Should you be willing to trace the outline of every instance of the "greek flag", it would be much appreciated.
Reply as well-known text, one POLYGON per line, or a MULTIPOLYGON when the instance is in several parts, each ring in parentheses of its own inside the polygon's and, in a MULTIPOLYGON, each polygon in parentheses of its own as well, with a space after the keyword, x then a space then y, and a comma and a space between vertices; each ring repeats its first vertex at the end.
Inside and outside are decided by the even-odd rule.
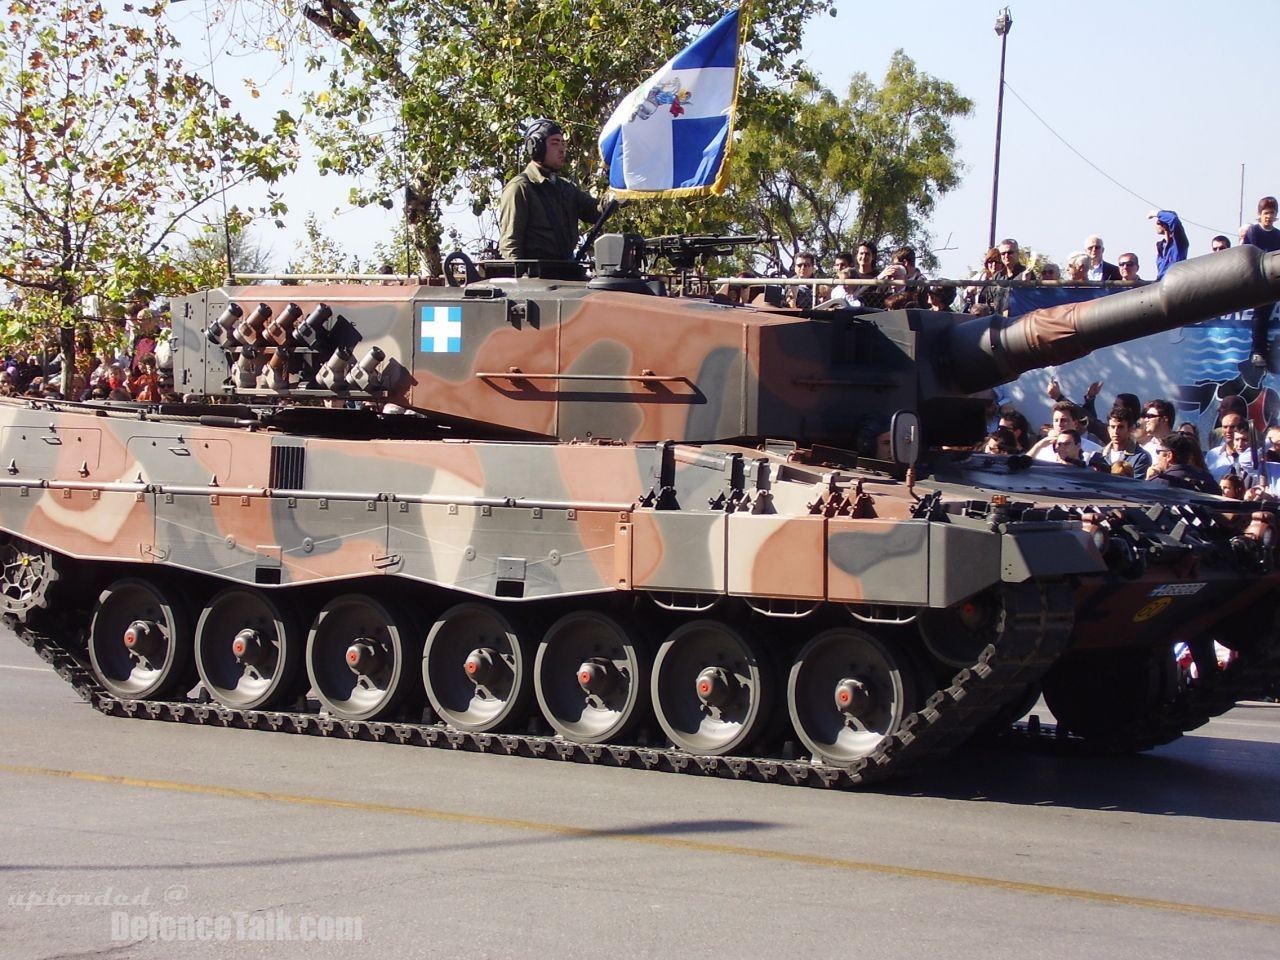
POLYGON ((615 110, 598 140, 601 156, 610 173, 610 188, 620 197, 658 197, 691 196, 722 193, 727 180, 727 157, 737 96, 739 12, 736 8, 684 49, 623 100, 615 110))

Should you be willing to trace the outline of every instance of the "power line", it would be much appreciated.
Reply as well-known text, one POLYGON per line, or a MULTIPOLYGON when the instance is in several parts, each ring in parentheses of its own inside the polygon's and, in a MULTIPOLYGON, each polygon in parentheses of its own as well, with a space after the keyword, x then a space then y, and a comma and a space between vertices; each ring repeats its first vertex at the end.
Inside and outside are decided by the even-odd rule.
MULTIPOLYGON (((1094 170, 1123 191, 1134 197, 1150 208, 1161 209, 1161 205, 1149 200, 1116 179, 1083 154, 1060 134, 1043 118, 1006 82, 1005 86, 1014 97, 1056 138, 1073 153, 1094 170)), ((1184 223, 1215 233, 1230 233, 1228 231, 1196 222, 1180 215, 1184 223)))

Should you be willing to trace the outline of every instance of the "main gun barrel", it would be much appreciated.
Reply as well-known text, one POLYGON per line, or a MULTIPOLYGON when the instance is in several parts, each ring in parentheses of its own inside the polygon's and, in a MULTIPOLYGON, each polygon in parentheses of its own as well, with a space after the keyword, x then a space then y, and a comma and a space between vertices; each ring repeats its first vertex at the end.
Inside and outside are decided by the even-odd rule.
POLYGON ((1013 380, 1025 371, 1078 359, 1098 348, 1124 342, 1280 299, 1280 252, 1265 253, 1252 246, 1245 245, 1175 264, 1159 282, 1089 301, 1036 310, 1016 318, 984 317, 961 322, 949 331, 946 354, 938 358, 939 377, 959 391, 976 392, 1013 380))

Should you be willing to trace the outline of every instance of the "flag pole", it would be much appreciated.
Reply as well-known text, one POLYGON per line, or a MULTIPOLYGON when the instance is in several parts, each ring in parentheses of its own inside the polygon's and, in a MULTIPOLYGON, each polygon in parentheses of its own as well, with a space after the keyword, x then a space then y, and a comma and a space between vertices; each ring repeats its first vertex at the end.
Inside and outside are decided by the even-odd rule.
POLYGON ((739 5, 737 45, 738 53, 735 63, 735 71, 733 95, 731 103, 723 158, 715 179, 709 187, 711 195, 720 196, 728 185, 730 163, 733 150, 738 102, 740 91, 744 45, 744 38, 748 35, 746 26, 750 10, 750 2, 744 0, 739 5))

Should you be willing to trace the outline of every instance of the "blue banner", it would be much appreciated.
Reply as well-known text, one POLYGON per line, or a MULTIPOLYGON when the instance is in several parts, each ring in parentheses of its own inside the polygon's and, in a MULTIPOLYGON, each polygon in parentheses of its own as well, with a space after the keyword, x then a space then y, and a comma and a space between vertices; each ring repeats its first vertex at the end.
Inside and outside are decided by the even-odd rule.
POLYGON ((1034 310, 1090 300, 1122 291, 1111 288, 1097 287, 1029 287, 1025 288, 1014 288, 1009 291, 1009 316, 1015 317, 1034 310))

